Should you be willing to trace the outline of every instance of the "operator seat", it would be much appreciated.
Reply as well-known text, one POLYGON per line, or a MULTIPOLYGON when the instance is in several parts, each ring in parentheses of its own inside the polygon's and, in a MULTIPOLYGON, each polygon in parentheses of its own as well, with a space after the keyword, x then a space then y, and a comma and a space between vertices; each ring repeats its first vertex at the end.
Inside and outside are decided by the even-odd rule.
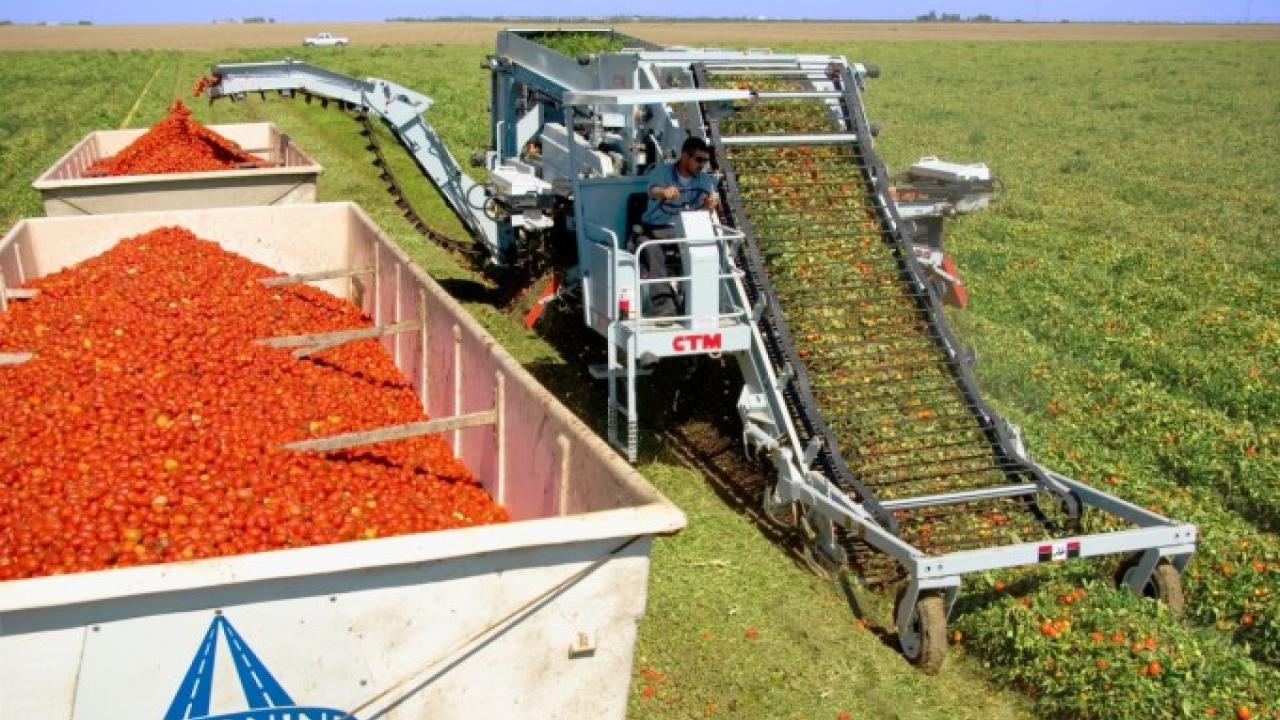
MULTIPOLYGON (((627 250, 634 253, 641 242, 644 229, 642 218, 649 201, 648 191, 628 194, 626 205, 627 250)), ((678 247, 674 245, 666 245, 661 247, 667 277, 679 276, 683 274, 681 255, 678 247)), ((681 283, 672 283, 677 314, 684 311, 684 291, 681 283)), ((646 287, 646 292, 642 293, 647 308, 650 288, 646 287)))
POLYGON ((629 243, 629 247, 634 247, 634 238, 638 236, 643 232, 642 217, 648 202, 648 192, 643 192, 629 194, 626 204, 626 230, 629 243))

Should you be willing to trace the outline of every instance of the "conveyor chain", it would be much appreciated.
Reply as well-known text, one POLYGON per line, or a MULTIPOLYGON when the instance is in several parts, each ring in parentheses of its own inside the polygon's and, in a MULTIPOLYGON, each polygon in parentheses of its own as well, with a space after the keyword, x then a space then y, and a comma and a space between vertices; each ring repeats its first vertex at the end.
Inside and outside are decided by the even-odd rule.
POLYGON ((417 232, 430 241, 448 250, 463 256, 474 269, 483 271, 487 263, 487 256, 481 247, 473 240, 460 240, 433 229, 425 222, 408 201, 399 182, 389 166, 378 142, 368 113, 358 112, 353 116, 361 125, 360 134, 368 141, 365 147, 374 157, 372 163, 379 171, 378 177, 385 185, 385 189, 394 199, 396 207, 417 232))

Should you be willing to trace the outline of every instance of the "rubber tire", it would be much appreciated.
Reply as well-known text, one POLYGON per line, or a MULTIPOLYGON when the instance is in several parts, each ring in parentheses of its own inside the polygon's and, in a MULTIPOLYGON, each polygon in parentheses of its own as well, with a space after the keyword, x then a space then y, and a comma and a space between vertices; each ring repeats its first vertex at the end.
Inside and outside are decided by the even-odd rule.
POLYGON ((848 568, 848 559, 844 554, 843 549, 840 549, 840 556, 833 558, 815 544, 811 544, 809 548, 812 560, 816 564, 828 575, 837 575, 848 568))
MULTIPOLYGON (((840 554, 836 557, 832 557, 819 547, 818 543, 820 536, 817 527, 813 525, 812 519, 805 513, 801 518, 800 524, 806 539, 806 548, 810 561, 824 573, 830 576, 837 575, 848 567, 848 559, 839 545, 836 550, 840 554)), ((832 532, 838 534, 839 530, 832 526, 832 532)), ((817 522, 824 523, 830 522, 820 518, 817 522)), ((800 512, 804 510, 802 505, 800 512)))
POLYGON ((1083 503, 1079 503, 1080 511, 1080 515, 1072 519, 1067 513, 1067 503, 1064 501, 1060 501, 1060 509, 1067 518, 1062 524, 1063 530, 1074 535, 1079 532, 1083 523, 1085 508, 1083 503))
MULTIPOLYGON (((921 639, 919 653, 914 657, 907 654, 905 649, 901 648, 905 657, 927 675, 936 675, 944 665, 948 650, 946 609, 943 595, 935 593, 921 593, 916 604, 916 615, 920 628, 921 639)), ((907 590, 905 584, 897 592, 894 604, 894 619, 895 627, 899 607, 907 590)))
POLYGON ((796 503, 797 521, 793 528, 800 538, 804 557, 811 570, 820 576, 830 577, 843 571, 847 566, 847 557, 831 558, 823 551, 818 548, 819 533, 803 505, 796 503))
MULTIPOLYGON (((1157 563, 1151 578, 1143 589, 1142 596, 1160 601, 1165 606, 1169 613, 1176 617, 1184 617, 1186 613, 1186 596, 1181 574, 1168 560, 1163 558, 1157 563)), ((1128 571, 1139 563, 1141 556, 1136 554, 1125 559, 1117 569, 1114 577, 1117 587, 1124 587, 1124 578, 1128 571)))

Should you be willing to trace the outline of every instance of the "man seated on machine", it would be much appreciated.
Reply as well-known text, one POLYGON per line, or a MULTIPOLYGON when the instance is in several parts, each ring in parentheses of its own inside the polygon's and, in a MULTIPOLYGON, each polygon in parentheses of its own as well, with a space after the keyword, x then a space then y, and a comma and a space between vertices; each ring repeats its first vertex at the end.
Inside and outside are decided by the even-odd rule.
MULTIPOLYGON (((683 144, 680 159, 655 166, 647 175, 649 179, 647 206, 641 218, 641 232, 631 241, 633 250, 647 239, 662 240, 676 239, 675 224, 681 212, 700 209, 715 210, 719 204, 715 180, 704 171, 710 158, 710 149, 705 141, 697 137, 689 137, 683 144)), ((649 317, 671 317, 680 314, 676 282, 648 284, 650 310, 649 317)), ((664 250, 675 246, 654 244, 646 247, 641 253, 640 268, 642 279, 658 279, 670 277, 664 250)))

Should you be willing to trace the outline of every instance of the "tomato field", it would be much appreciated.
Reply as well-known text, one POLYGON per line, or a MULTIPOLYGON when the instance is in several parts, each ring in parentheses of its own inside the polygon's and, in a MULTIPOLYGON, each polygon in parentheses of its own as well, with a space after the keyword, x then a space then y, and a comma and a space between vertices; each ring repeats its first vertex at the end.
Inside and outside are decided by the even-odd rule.
MULTIPOLYGON (((1047 466, 1199 527, 1200 547, 1186 574, 1186 618, 1112 589, 1115 561, 1073 564, 969 578, 952 623, 953 659, 938 678, 920 677, 896 653, 885 597, 850 580, 819 578, 793 561, 751 501, 725 502, 734 480, 720 482, 686 465, 667 433, 647 434, 641 471, 690 515, 687 532, 656 543, 649 607, 641 626, 630 714, 639 718, 1026 717, 1280 717, 1280 282, 1280 166, 1280 87, 1269 77, 1280 56, 1274 42, 876 42, 856 45, 776 45, 845 55, 885 69, 865 96, 869 116, 885 126, 877 145, 892 169, 926 154, 990 165, 1001 181, 993 208, 951 223, 948 244, 972 298, 968 309, 947 314, 963 342, 978 352, 976 371, 988 401, 1023 429, 1032 455, 1047 466)), ((213 62, 277 59, 288 53, 352 75, 385 77, 434 97, 428 119, 462 159, 488 142, 488 75, 477 67, 492 46, 355 46, 340 54, 292 48, 212 52, 102 51, 3 53, 0 92, 13 100, 0 109, 0 225, 41 212, 31 181, 90 130, 154 124, 213 62)), ((321 199, 355 199, 431 273, 464 289, 480 281, 464 265, 415 234, 385 194, 350 117, 296 101, 255 98, 241 104, 192 102, 201 123, 271 119, 323 166, 321 199)), ((602 390, 510 315, 471 296, 466 307, 565 402, 599 426, 602 390)), ((409 199, 430 224, 456 237, 464 233, 405 156, 387 153, 409 199)), ((769 173, 763 173, 758 192, 769 196, 769 173)), ((729 395, 702 399, 732 408, 729 395)))

